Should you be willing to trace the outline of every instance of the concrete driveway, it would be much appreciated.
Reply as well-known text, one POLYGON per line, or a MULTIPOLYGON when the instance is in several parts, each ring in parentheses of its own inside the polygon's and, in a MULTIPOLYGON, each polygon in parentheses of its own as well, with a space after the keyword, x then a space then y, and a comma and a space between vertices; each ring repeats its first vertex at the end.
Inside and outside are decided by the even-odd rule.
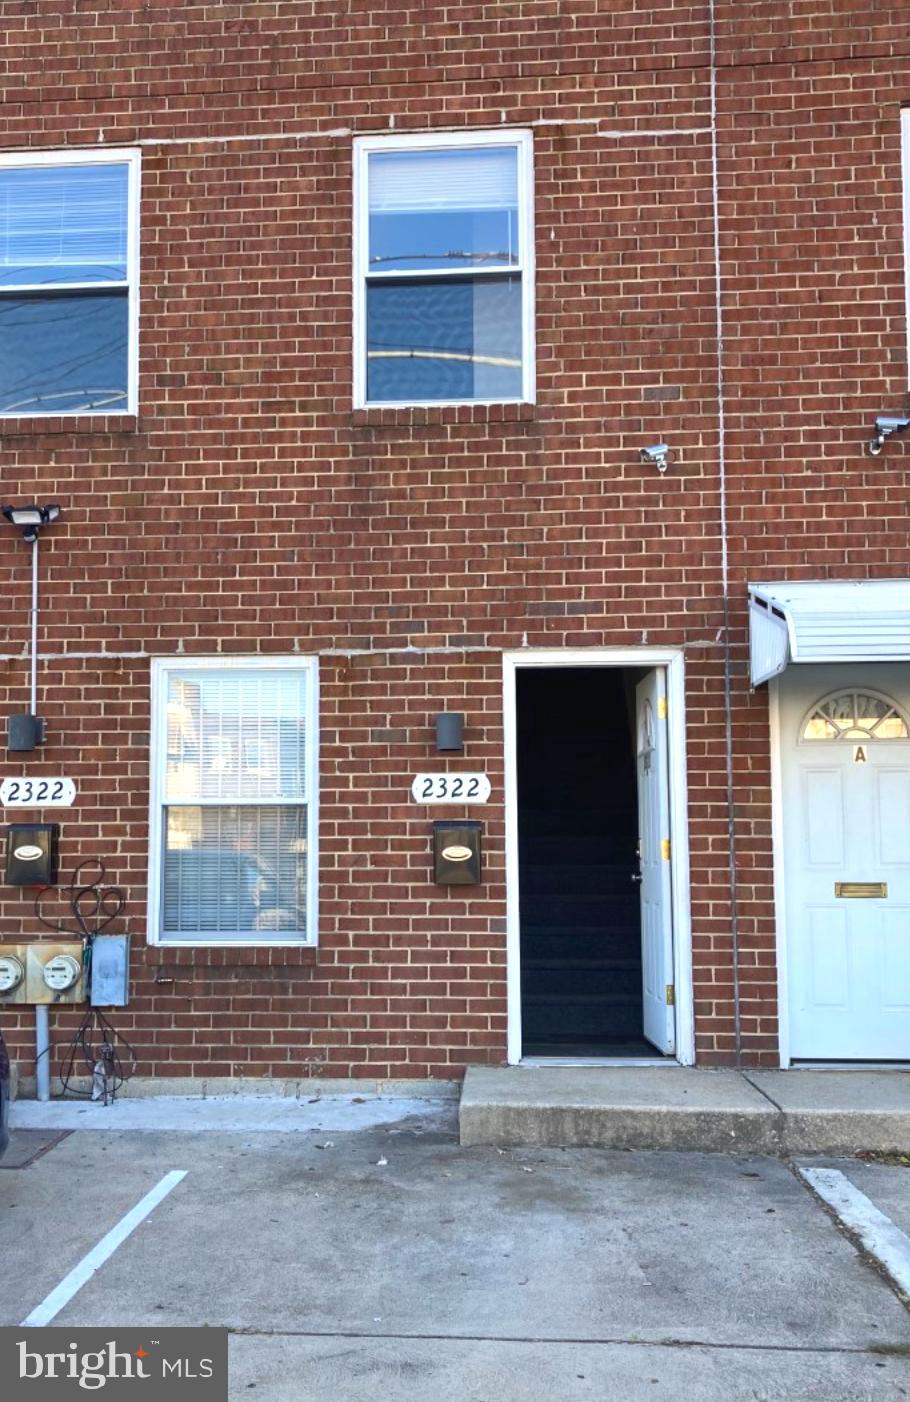
MULTIPOLYGON (((20 1323, 112 1226, 172 1169, 187 1175, 52 1320, 55 1325, 211 1325, 231 1329, 232 1397, 258 1396, 271 1402, 449 1402, 562 1402, 679 1399, 883 1402, 910 1397, 910 1316, 898 1296, 787 1164, 774 1158, 594 1150, 458 1148, 453 1106, 406 1107, 406 1118, 349 1130, 358 1112, 341 1104, 320 1126, 290 1133, 270 1128, 76 1130, 24 1167, 0 1171, 0 1258, 4 1265, 0 1324, 20 1323)), ((882 1210, 910 1227, 910 1170, 839 1164, 874 1200, 881 1184, 882 1210)))

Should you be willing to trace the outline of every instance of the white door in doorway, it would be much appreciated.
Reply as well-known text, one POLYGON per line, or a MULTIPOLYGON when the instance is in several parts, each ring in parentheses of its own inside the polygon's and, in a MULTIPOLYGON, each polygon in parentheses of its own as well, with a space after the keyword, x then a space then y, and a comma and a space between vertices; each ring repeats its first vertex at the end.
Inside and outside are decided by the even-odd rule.
POLYGON ((669 753, 665 670, 657 667, 636 686, 637 754, 642 955, 643 1011, 644 1037, 666 1055, 675 1052, 675 1018, 673 984, 673 940, 669 792, 669 753))
POLYGON ((791 1056, 796 1060, 910 1060, 910 671, 898 665, 879 664, 865 667, 792 666, 780 681, 784 858, 791 1056))

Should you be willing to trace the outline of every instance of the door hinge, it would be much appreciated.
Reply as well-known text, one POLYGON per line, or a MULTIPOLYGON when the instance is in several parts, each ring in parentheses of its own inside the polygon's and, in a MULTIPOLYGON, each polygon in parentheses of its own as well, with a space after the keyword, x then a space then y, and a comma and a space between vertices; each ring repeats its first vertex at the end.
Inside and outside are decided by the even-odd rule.
POLYGON ((659 719, 664 720, 668 718, 668 702, 666 696, 661 696, 658 700, 657 710, 659 719))
POLYGON ((664 838, 661 842, 661 855, 663 860, 667 861, 671 861, 671 842, 669 838, 664 838))
POLYGON ((675 1006, 675 984, 668 984, 666 987, 666 1006, 675 1006))

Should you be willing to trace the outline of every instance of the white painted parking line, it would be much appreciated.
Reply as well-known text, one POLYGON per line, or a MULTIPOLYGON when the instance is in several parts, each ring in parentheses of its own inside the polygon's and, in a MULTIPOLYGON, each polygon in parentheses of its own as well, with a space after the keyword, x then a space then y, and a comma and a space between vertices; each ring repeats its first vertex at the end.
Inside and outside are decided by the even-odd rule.
POLYGON ((901 1291, 910 1295, 910 1238, 902 1231, 837 1169, 805 1167, 798 1165, 798 1171, 814 1191, 833 1208, 841 1222, 858 1236, 866 1250, 876 1259, 901 1291))
POLYGON ((121 1219, 50 1293, 22 1322, 22 1327, 46 1326, 53 1319, 140 1224, 186 1175, 187 1170, 174 1170, 165 1175, 153 1189, 121 1219))

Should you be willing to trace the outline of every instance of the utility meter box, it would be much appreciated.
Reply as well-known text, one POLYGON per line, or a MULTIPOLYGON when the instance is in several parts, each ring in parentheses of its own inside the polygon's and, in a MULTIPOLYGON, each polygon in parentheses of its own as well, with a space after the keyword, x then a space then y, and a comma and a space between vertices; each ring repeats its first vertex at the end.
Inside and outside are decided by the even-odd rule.
POLYGON ((27 945, 26 994, 25 1002, 32 1004, 76 1004, 85 1000, 85 987, 82 942, 37 941, 27 945))
POLYGON ((92 943, 90 969, 90 1002, 93 1007, 125 1007, 129 1000, 129 957, 130 935, 97 935, 92 943))
POLYGON ((0 1005, 23 1004, 27 1002, 26 989, 27 947, 23 945, 0 945, 0 1005))

